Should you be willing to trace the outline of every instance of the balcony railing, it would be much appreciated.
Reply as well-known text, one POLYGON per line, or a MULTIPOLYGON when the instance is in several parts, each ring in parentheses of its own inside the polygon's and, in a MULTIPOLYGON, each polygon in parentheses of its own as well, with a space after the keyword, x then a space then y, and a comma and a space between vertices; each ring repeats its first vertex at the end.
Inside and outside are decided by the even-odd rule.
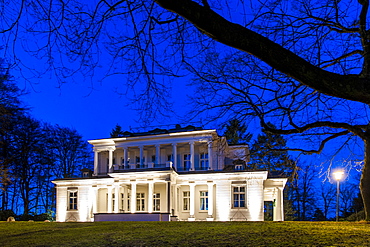
MULTIPOLYGON (((190 166, 184 166, 178 165, 175 169, 172 162, 167 162, 163 164, 157 164, 153 162, 149 162, 151 163, 142 164, 138 163, 129 164, 123 165, 125 164, 120 165, 114 164, 113 167, 113 171, 110 172, 119 172, 133 170, 141 170, 157 168, 167 168, 172 167, 177 171, 183 172, 188 171, 192 171, 190 166)), ((194 168, 194 171, 206 171, 211 169, 207 166, 201 166, 197 163, 194 168)), ((237 170, 244 170, 238 167, 240 169, 234 169, 237 170)))
POLYGON ((132 170, 143 169, 158 168, 162 168, 171 167, 171 163, 170 165, 168 161, 167 163, 163 164, 158 164, 152 163, 142 164, 138 163, 136 164, 116 165, 118 164, 113 165, 113 172, 115 172, 125 170, 132 170))

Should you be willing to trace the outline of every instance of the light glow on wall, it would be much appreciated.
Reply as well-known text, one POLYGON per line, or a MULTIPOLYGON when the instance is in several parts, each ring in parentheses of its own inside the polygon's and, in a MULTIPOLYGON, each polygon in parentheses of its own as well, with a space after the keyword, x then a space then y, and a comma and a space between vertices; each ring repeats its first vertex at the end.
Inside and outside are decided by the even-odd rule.
POLYGON ((248 220, 251 221, 263 221, 263 194, 262 181, 248 181, 248 185, 247 189, 248 199, 247 197, 248 203, 248 209, 249 213, 248 220))
POLYGON ((56 220, 59 222, 64 222, 66 221, 66 217, 67 199, 67 189, 65 188, 58 188, 57 191, 57 203, 56 208, 57 206, 57 212, 56 216, 57 216, 56 220))
POLYGON ((89 212, 89 200, 85 198, 81 198, 81 200, 79 200, 80 205, 79 205, 78 209, 79 221, 90 221, 89 212))
POLYGON ((220 190, 219 193, 217 196, 216 201, 217 199, 216 209, 218 212, 219 219, 217 220, 223 221, 227 221, 231 220, 229 218, 230 210, 231 206, 229 202, 230 202, 230 191, 228 194, 227 191, 222 191, 225 193, 220 193, 220 190))

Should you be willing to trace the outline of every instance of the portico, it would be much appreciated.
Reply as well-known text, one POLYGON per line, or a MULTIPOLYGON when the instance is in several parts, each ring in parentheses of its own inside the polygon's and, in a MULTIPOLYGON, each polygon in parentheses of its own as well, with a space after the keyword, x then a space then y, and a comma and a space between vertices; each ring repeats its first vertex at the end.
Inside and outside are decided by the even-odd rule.
MULTIPOLYGON (((122 145, 116 145, 116 143, 109 144, 109 143, 101 147, 94 147, 94 175, 97 176, 111 172, 116 172, 122 170, 127 170, 155 168, 171 167, 178 171, 212 170, 216 168, 218 163, 214 164, 215 154, 213 147, 213 141, 210 137, 204 140, 185 142, 166 142, 149 145, 133 143, 122 145)), ((89 142, 93 144, 95 142, 91 141, 89 142)))

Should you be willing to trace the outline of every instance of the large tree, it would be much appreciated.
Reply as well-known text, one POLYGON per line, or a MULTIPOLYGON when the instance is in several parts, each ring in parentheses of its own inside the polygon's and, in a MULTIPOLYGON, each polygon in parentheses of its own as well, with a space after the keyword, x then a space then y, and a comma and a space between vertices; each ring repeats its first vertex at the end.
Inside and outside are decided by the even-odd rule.
POLYGON ((13 149, 11 144, 13 140, 12 135, 13 130, 17 123, 17 117, 24 114, 24 109, 20 100, 19 99, 21 92, 12 79, 7 68, 3 68, 4 64, 2 64, 3 60, 0 58, 0 195, 1 199, 0 206, 0 210, 4 210, 7 209, 7 190, 10 180, 11 180, 10 175, 11 164, 18 155, 13 149))
MULTIPOLYGON (((296 175, 296 165, 289 155, 287 149, 286 145, 287 143, 283 136, 278 134, 273 134, 269 132, 265 132, 258 135, 251 148, 251 160, 249 166, 254 169, 266 170, 270 172, 275 172, 290 177, 289 182, 293 181, 296 175)), ((276 127, 270 123, 267 124, 272 128, 276 127)))
POLYGON ((225 130, 224 135, 228 143, 232 145, 237 144, 247 144, 251 139, 253 135, 252 134, 247 132, 247 126, 241 121, 237 119, 232 119, 230 120, 224 124, 225 130))
POLYGON ((44 129, 45 133, 49 136, 45 140, 45 144, 49 150, 49 163, 53 164, 50 171, 56 178, 66 178, 77 177, 81 175, 81 169, 86 168, 91 168, 92 161, 91 160, 92 156, 86 141, 82 137, 76 130, 67 127, 63 127, 58 125, 53 125, 47 124, 44 129))
POLYGON ((195 98, 195 112, 220 109, 216 116, 238 117, 242 115, 259 117, 261 126, 267 131, 277 134, 295 135, 302 138, 302 143, 293 150, 309 153, 320 153, 326 144, 335 138, 347 144, 354 139, 364 141, 364 162, 360 184, 367 220, 370 220, 370 127, 369 123, 370 83, 370 46, 368 18, 369 1, 337 0, 312 1, 306 0, 258 1, 184 0, 126 1, 97 1, 86 6, 76 0, 64 1, 39 1, 29 3, 25 1, 7 6, 1 21, 2 38, 8 45, 1 51, 6 55, 12 54, 15 63, 22 61, 12 51, 26 50, 33 52, 34 58, 44 59, 48 68, 62 80, 77 70, 91 76, 100 65, 100 58, 108 54, 112 55, 112 63, 107 74, 127 74, 129 86, 142 90, 131 94, 143 110, 153 105, 155 110, 145 111, 150 117, 158 111, 166 114, 168 86, 163 81, 161 76, 182 76, 186 70, 192 72, 199 90, 195 98), (24 37, 18 38, 23 34, 39 36, 31 38, 36 44, 28 43, 24 45, 24 37), (267 121, 273 122, 277 128, 269 128, 267 121), (138 81, 146 82, 145 86, 136 87, 138 81))

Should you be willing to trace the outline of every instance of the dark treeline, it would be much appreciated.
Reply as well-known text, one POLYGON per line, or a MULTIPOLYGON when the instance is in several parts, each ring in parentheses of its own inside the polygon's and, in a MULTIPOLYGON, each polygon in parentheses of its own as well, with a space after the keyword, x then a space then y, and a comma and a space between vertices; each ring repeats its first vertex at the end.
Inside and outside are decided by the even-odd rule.
POLYGON ((87 144, 76 130, 57 125, 53 125, 41 122, 31 116, 28 110, 20 100, 22 93, 16 85, 11 79, 7 70, 3 69, 0 73, 0 177, 1 181, 0 188, 0 221, 8 216, 16 214, 21 219, 34 219, 38 215, 51 216, 55 210, 55 196, 54 185, 50 182, 57 178, 75 177, 80 175, 80 169, 91 166, 91 153, 88 148, 87 144))

